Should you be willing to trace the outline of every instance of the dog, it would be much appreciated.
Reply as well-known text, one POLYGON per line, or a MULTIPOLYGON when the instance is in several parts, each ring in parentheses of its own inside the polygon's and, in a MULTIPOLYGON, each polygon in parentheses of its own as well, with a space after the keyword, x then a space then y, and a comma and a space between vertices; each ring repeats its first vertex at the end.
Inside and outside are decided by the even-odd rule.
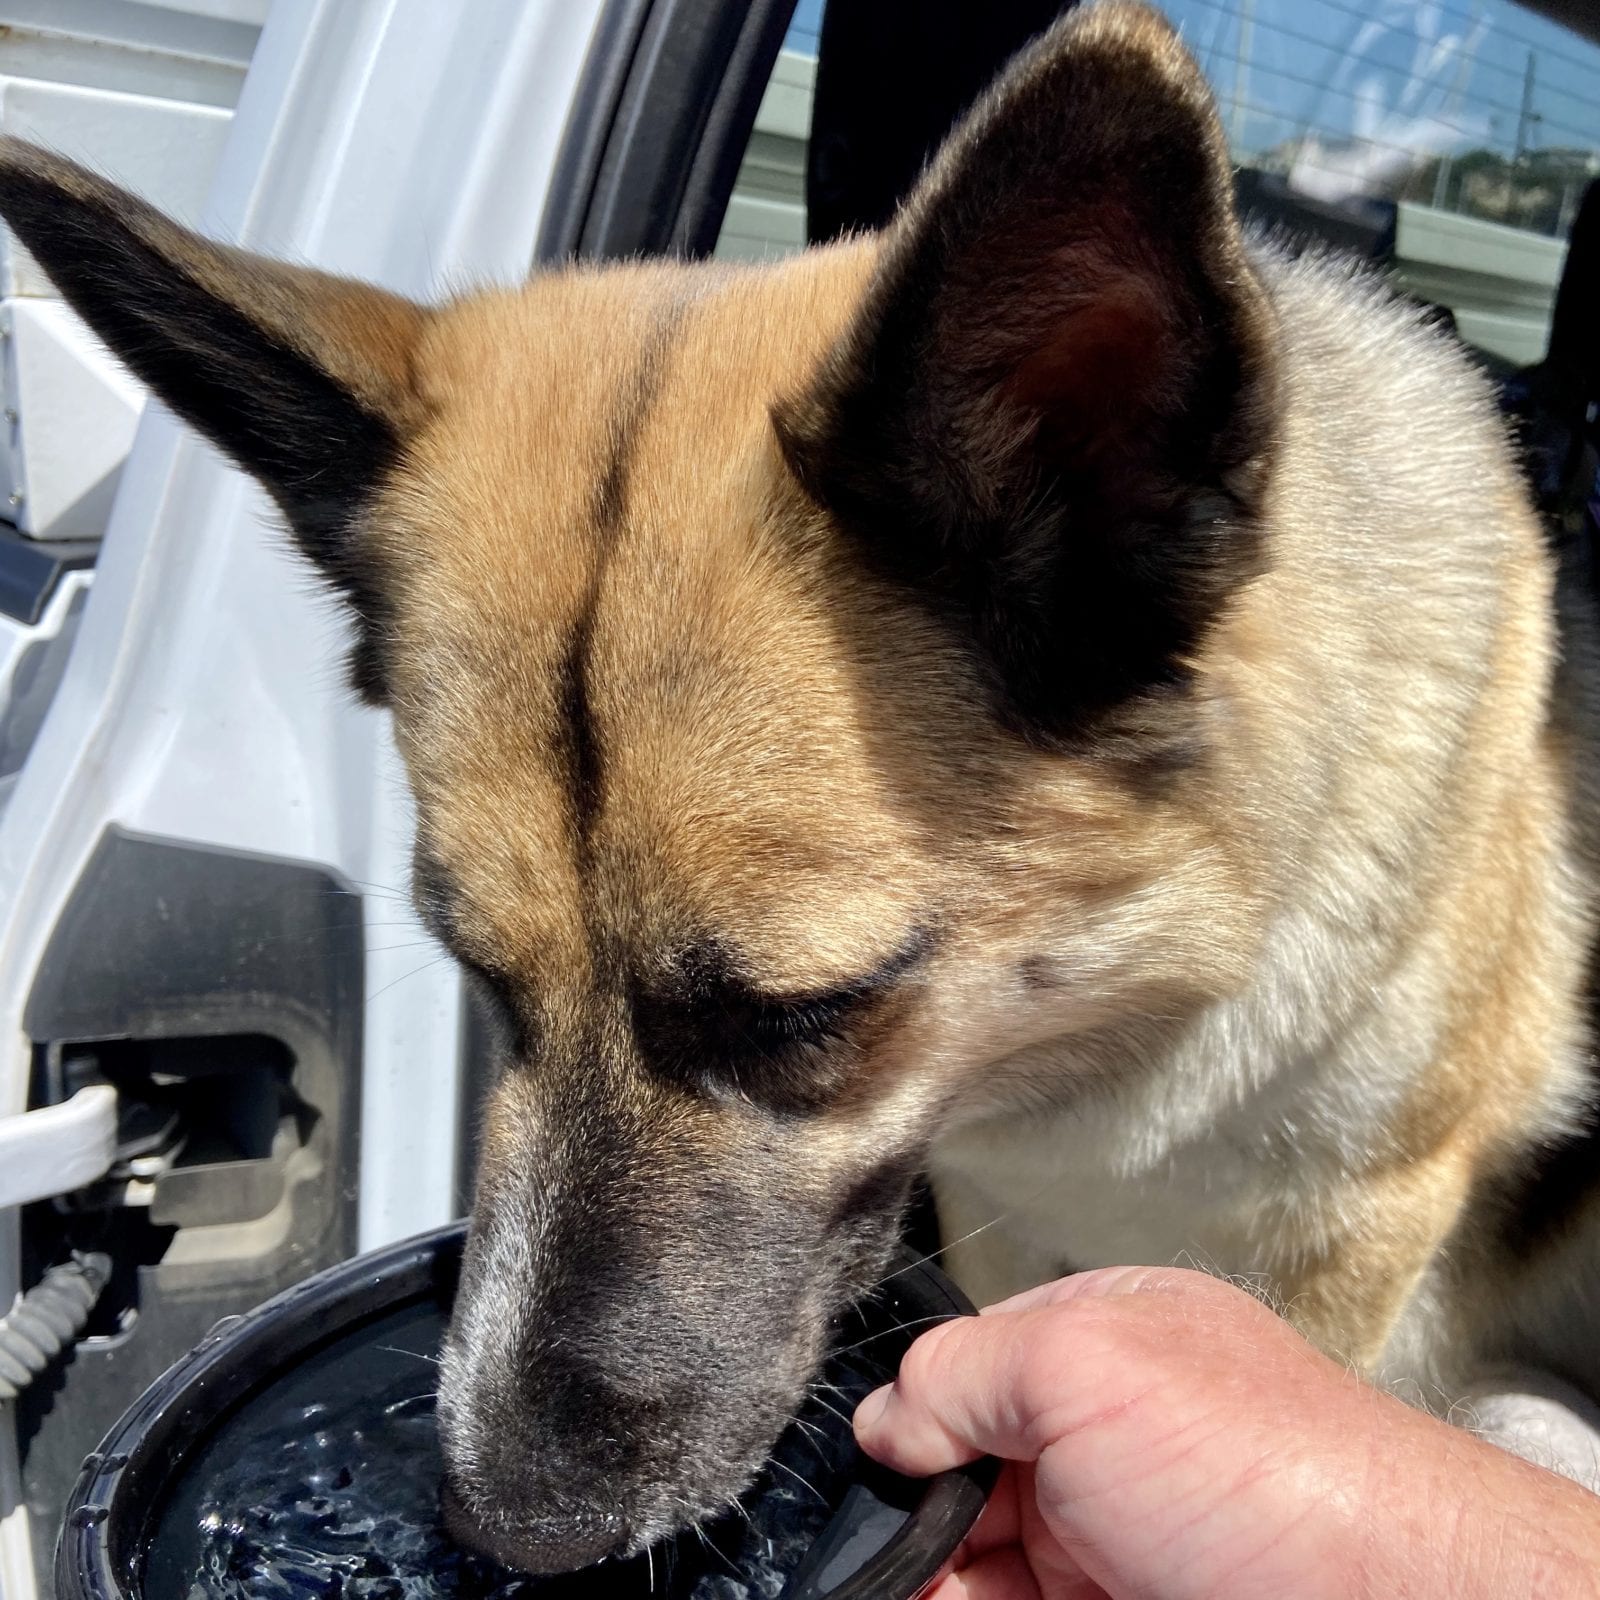
POLYGON ((528 284, 431 306, 205 241, 92 174, 19 142, 0 152, 0 210, 86 320, 156 395, 270 490, 300 548, 350 605, 355 689, 389 711, 416 798, 415 901, 493 1008, 504 1041, 438 1412, 453 1495, 503 1560, 540 1572, 641 1548, 723 1507, 756 1473, 825 1351, 831 1320, 881 1276, 917 1175, 930 1173, 954 1273, 979 1301, 1094 1263, 1191 1261, 1256 1282, 1323 1349, 1441 1408, 1499 1361, 1532 1359, 1596 1392, 1597 1210, 1578 1146, 1595 1100, 1586 1010, 1595 906, 1592 649, 1581 598, 1564 590, 1485 383, 1459 348, 1355 270, 1283 255, 1242 232, 1214 101, 1171 27, 1144 5, 1108 2, 1078 9, 1024 51, 955 132, 886 231, 755 268, 653 261, 539 272, 528 284))

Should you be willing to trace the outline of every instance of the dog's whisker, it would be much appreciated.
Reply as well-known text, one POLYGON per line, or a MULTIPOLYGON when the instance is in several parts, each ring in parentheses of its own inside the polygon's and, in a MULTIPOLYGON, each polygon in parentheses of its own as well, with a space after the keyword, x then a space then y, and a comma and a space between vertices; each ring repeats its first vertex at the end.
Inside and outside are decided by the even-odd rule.
MULTIPOLYGON (((399 929, 417 929, 422 932, 422 925, 415 917, 382 922, 372 922, 358 916, 346 920, 325 922, 320 926, 327 931, 338 933, 357 930, 364 931, 399 929)), ((293 942, 304 942, 304 933, 293 933, 280 935, 268 935, 251 941, 253 948, 270 948, 293 942)))
POLYGON ((790 1425, 798 1429, 801 1436, 817 1456, 820 1464, 826 1469, 830 1464, 830 1458, 824 1447, 828 1441, 828 1435, 814 1424, 809 1424, 797 1414, 790 1418, 790 1425))
POLYGON ((836 1384, 825 1382, 820 1379, 816 1381, 811 1397, 819 1404, 827 1407, 843 1420, 848 1420, 831 1403, 823 1399, 824 1394, 835 1395, 845 1406, 853 1408, 863 1396, 859 1391, 852 1392, 836 1384))
MULTIPOLYGON (((1013 1210, 1006 1210, 979 1227, 958 1238, 941 1245, 936 1249, 884 1276, 875 1287, 877 1289, 910 1271, 933 1262, 951 1250, 971 1241, 990 1229, 1008 1220, 1013 1214, 1013 1210)), ((1045 1190, 1041 1190, 1036 1199, 1041 1197, 1045 1190)))
POLYGON ((382 1352, 405 1356, 437 1366, 443 1365, 439 1359, 424 1353, 391 1346, 379 1346, 374 1348, 382 1352))
POLYGON ((368 996, 366 1003, 370 1004, 378 998, 400 983, 417 976, 440 964, 455 959, 447 952, 443 952, 431 960, 401 975, 368 996))
POLYGON ((824 1505, 828 1504, 826 1497, 808 1480, 799 1473, 773 1457, 769 1457, 768 1465, 781 1471, 793 1478, 812 1494, 824 1505))
POLYGON ((847 1355, 858 1351, 875 1342, 895 1334, 951 1320, 945 1313, 938 1313, 901 1322, 879 1330, 854 1344, 832 1350, 829 1355, 836 1357, 847 1355))
POLYGON ((375 895, 403 896, 405 891, 395 886, 351 878, 347 880, 362 891, 375 895))
POLYGON ((409 905, 410 897, 402 891, 381 891, 365 888, 333 889, 319 891, 320 896, 326 898, 334 897, 356 901, 367 899, 386 901, 409 905))
POLYGON ((702 1531, 697 1523, 696 1530, 704 1547, 713 1553, 736 1581, 740 1579, 742 1575, 736 1565, 723 1550, 702 1531))
POLYGON ((851 1418, 820 1395, 815 1393, 810 1396, 811 1401, 826 1410, 846 1426, 851 1426, 851 1418))
POLYGON ((816 1391, 835 1394, 844 1399, 849 1400, 849 1393, 840 1385, 819 1376, 811 1380, 811 1385, 816 1391))

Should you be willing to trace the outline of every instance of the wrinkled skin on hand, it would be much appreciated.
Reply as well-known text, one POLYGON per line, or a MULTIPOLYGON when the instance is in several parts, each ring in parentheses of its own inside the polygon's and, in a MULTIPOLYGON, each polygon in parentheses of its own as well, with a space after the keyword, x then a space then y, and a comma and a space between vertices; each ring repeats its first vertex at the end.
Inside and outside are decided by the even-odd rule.
POLYGON ((1187 1271, 1119 1267, 1066 1278, 924 1335, 906 1356, 895 1384, 866 1398, 855 1416, 858 1439, 872 1455, 904 1472, 926 1475, 991 1452, 1007 1463, 989 1508, 929 1600, 1120 1600, 1156 1596, 1164 1600, 1333 1600, 1402 1595, 1418 1600, 1493 1600, 1520 1594, 1563 1600, 1600 1593, 1600 1497, 1402 1403, 1327 1360, 1263 1304, 1226 1283, 1187 1271))

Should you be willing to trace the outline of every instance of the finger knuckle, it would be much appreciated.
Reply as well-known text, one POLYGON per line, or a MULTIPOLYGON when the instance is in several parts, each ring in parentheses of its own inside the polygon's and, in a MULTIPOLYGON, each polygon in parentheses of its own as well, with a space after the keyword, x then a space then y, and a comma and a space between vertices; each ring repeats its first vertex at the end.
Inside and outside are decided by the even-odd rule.
POLYGON ((898 1379, 900 1388, 922 1393, 942 1387, 950 1367, 951 1340, 950 1331, 957 1324, 947 1322, 924 1333, 907 1350, 900 1364, 898 1379))

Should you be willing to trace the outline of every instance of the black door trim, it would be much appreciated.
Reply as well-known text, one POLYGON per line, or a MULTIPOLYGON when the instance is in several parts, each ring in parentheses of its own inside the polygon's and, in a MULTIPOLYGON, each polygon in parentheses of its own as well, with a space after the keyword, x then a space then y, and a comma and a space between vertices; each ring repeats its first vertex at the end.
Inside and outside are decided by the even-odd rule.
POLYGON ((664 254, 704 257, 713 249, 754 120, 793 10, 795 0, 610 0, 601 16, 584 81, 575 99, 557 164, 557 177, 535 247, 541 262, 664 254))

